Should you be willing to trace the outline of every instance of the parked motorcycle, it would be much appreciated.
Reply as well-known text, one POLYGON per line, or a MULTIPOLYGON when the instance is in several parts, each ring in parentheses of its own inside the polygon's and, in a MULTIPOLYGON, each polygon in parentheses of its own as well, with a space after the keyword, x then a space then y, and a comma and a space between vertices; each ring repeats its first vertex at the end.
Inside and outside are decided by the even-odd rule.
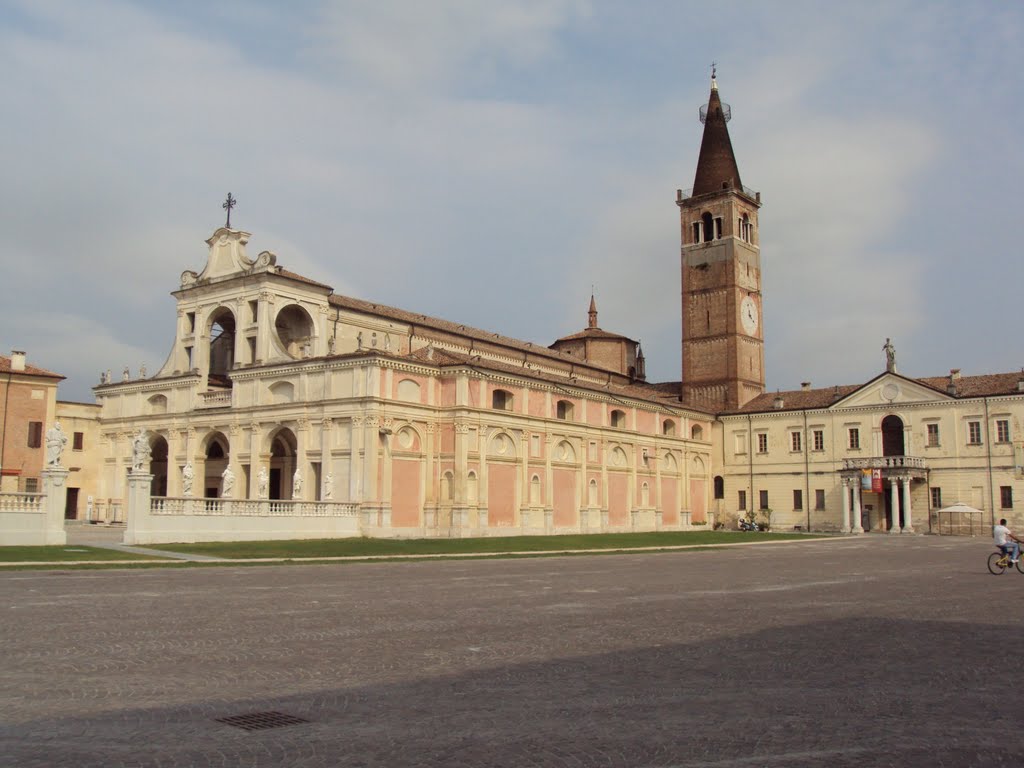
POLYGON ((741 518, 740 517, 739 521, 739 529, 742 531, 759 531, 760 529, 759 525, 755 522, 741 518))

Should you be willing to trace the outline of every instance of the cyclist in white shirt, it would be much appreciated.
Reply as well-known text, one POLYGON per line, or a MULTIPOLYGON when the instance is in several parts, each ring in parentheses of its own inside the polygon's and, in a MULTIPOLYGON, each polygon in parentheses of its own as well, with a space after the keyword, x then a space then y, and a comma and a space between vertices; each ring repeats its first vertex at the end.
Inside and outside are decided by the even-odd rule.
POLYGON ((993 534, 995 545, 1005 554, 1009 554, 1012 549, 1011 557, 1012 563, 1016 563, 1020 557, 1020 544, 1021 540, 1014 535, 1006 525, 1007 521, 1004 517, 993 529, 993 534))

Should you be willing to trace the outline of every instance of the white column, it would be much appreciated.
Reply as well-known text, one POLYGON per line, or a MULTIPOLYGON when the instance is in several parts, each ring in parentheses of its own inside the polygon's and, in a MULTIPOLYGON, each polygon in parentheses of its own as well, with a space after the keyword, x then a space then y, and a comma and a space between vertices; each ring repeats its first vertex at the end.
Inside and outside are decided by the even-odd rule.
POLYGON ((59 465, 49 467, 41 471, 45 518, 42 545, 63 545, 67 544, 64 523, 64 516, 67 490, 66 483, 70 471, 59 465))
POLYGON ((864 530, 861 523, 861 486, 859 477, 855 477, 853 485, 853 510, 852 533, 863 533, 864 530))
POLYGON ((910 476, 903 478, 903 498, 904 524, 902 531, 908 533, 914 533, 912 522, 911 507, 911 499, 910 490, 912 479, 910 476))
POLYGON ((899 521, 900 507, 898 478, 894 478, 890 481, 891 491, 891 507, 892 523, 889 534, 898 534, 900 531, 900 525, 899 521))
POLYGON ((848 481, 845 477, 841 477, 842 499, 842 505, 841 532, 846 533, 850 533, 852 529, 852 525, 850 505, 848 481))

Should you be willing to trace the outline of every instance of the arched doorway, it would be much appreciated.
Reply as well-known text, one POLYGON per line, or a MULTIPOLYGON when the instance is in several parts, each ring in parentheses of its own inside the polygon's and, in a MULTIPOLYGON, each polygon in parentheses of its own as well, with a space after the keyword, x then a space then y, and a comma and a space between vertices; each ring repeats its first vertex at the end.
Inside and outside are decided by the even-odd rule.
POLYGON ((151 440, 150 447, 151 451, 149 471, 153 476, 151 483, 151 495, 156 496, 166 496, 167 492, 168 472, 168 443, 164 437, 157 435, 151 440))
POLYGON ((268 497, 272 500, 292 499, 292 481, 296 466, 297 444, 297 439, 294 433, 288 428, 281 428, 271 439, 268 497))
POLYGON ((222 432, 213 432, 206 438, 203 495, 207 498, 219 498, 221 494, 222 475, 229 462, 229 442, 222 432))
MULTIPOLYGON (((890 415, 884 418, 881 423, 883 456, 903 456, 905 452, 905 438, 903 421, 898 416, 890 415)), ((901 519, 893 519, 893 497, 899 494, 899 484, 889 478, 882 494, 884 501, 887 530, 899 530, 903 524, 901 519)), ((899 516, 902 517, 902 509, 899 516)))
POLYGON ((905 454, 904 430, 904 424, 898 416, 890 415, 884 418, 881 423, 883 456, 901 456, 905 454))

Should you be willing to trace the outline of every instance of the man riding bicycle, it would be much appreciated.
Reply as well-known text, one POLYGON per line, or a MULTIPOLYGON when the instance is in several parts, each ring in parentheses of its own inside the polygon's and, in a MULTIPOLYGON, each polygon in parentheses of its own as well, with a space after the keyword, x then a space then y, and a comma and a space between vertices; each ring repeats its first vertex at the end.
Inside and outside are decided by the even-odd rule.
POLYGON ((1007 521, 1004 517, 993 529, 993 535, 995 544, 1004 555, 1011 554, 1011 563, 1016 564, 1020 557, 1020 546, 1021 540, 1014 535, 1006 525, 1007 521))

